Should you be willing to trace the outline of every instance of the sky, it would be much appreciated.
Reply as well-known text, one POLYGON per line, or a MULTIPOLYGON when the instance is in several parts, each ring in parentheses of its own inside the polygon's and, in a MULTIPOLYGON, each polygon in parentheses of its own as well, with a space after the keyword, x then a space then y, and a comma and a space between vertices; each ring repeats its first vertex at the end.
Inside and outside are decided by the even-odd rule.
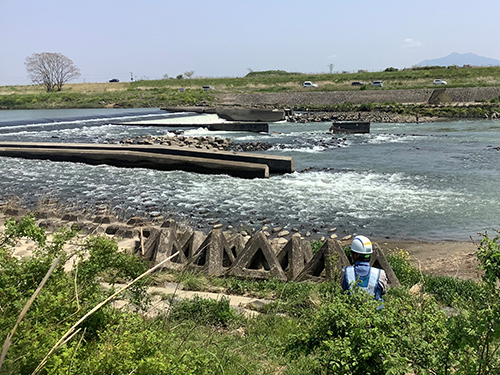
POLYGON ((72 82, 104 82, 114 78, 124 81, 135 79, 159 79, 165 76, 173 77, 194 70, 194 77, 244 77, 249 71, 276 70, 307 73, 329 72, 329 64, 334 64, 334 72, 365 70, 380 71, 388 67, 408 68, 423 60, 443 57, 453 52, 468 53, 499 59, 500 0, 420 0, 416 1, 394 0, 312 0, 306 1, 284 0, 59 0, 0 0, 0 86, 30 84, 24 65, 25 59, 35 53, 58 52, 70 58, 81 71, 81 77, 72 82))

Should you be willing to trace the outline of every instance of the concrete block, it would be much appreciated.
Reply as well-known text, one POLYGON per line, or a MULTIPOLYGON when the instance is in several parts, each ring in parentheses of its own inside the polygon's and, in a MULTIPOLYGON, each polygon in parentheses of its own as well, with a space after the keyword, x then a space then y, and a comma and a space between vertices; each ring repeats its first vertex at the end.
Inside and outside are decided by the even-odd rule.
POLYGON ((175 220, 170 218, 171 219, 167 219, 162 223, 161 227, 164 228, 174 228, 174 230, 177 230, 177 224, 175 220))
POLYGON ((306 265, 300 274, 296 277, 295 281, 315 280, 320 281, 324 278, 329 281, 334 281, 337 274, 340 275, 340 272, 343 267, 350 265, 349 261, 338 241, 330 239, 328 239, 314 256, 306 265))
POLYGON ((181 245, 184 254, 190 262, 193 256, 198 250, 204 241, 205 237, 204 233, 200 231, 193 231, 185 233, 192 233, 186 241, 179 241, 181 245))
POLYGON ((177 239, 173 228, 162 228, 159 232, 158 244, 154 260, 153 261, 153 266, 161 262, 165 259, 178 252, 180 253, 171 260, 164 264, 161 268, 175 269, 179 270, 183 268, 186 264, 187 260, 177 239))
MULTIPOLYGON (((311 258, 307 259, 306 241, 302 241, 299 237, 292 237, 278 254, 277 257, 283 270, 287 276, 288 280, 294 280, 304 268, 306 264, 311 258)), ((310 244, 308 241, 309 245, 310 250, 310 244)))
POLYGON ((191 266, 200 270, 210 275, 218 276, 224 274, 227 268, 233 265, 235 261, 234 257, 221 230, 212 230, 208 235, 200 246, 197 252, 192 256, 191 266))
POLYGON ((228 275, 251 278, 262 279, 270 279, 275 278, 282 281, 288 280, 283 270, 279 261, 268 242, 266 238, 262 232, 256 232, 250 239, 242 252, 236 260, 232 268, 228 271, 228 275))
POLYGON ((140 239, 141 245, 138 250, 140 251, 142 257, 149 261, 154 261, 155 254, 157 249, 160 232, 160 230, 155 228, 148 228, 147 233, 143 230, 140 231, 140 239))
POLYGON ((247 242, 247 241, 244 237, 244 236, 239 233, 237 233, 233 235, 225 236, 230 249, 232 253, 235 258, 236 259, 243 251, 247 242))
POLYGON ((370 262, 370 266, 385 270, 388 279, 388 283, 390 287, 395 287, 401 285, 397 277, 392 268, 388 262, 380 247, 377 243, 373 243, 373 251, 370 262))
POLYGON ((159 229, 153 228, 149 228, 149 235, 145 240, 144 236, 141 240, 142 246, 139 246, 139 250, 144 258, 151 262, 152 266, 154 266, 178 251, 179 255, 163 265, 162 268, 173 269, 180 269, 187 263, 187 259, 184 254, 180 245, 175 235, 175 231, 171 228, 165 228, 159 229))

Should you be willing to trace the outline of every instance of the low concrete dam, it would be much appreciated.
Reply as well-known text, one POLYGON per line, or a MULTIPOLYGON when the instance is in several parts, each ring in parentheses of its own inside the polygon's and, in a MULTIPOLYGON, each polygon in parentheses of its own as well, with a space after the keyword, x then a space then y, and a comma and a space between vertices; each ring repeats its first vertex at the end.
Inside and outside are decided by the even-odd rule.
POLYGON ((233 152, 203 150, 161 146, 67 143, 0 142, 0 156, 15 157, 31 159, 46 159, 54 161, 60 161, 77 162, 96 165, 103 164, 128 168, 145 168, 161 170, 181 170, 198 173, 209 174, 227 174, 235 177, 246 178, 268 178, 270 173, 289 173, 294 172, 293 158, 279 156, 233 152))

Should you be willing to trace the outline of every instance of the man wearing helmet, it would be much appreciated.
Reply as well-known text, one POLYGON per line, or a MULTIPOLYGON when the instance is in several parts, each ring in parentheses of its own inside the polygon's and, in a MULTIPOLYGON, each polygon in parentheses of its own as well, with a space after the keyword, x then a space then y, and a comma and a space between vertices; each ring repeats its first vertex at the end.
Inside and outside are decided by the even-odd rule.
POLYGON ((351 252, 354 263, 353 266, 344 267, 342 270, 341 277, 342 287, 344 291, 352 291, 354 286, 357 285, 367 292, 377 300, 382 300, 382 295, 386 293, 387 284, 388 280, 385 271, 374 267, 370 267, 370 258, 373 251, 371 242, 366 236, 355 236, 351 244, 351 252))

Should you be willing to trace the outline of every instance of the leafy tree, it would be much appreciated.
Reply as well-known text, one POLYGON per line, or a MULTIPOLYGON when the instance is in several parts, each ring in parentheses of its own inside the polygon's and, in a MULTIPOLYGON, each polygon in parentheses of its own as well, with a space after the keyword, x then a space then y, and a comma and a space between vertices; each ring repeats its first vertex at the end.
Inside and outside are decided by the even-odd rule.
POLYGON ((29 77, 33 83, 45 86, 47 92, 57 91, 61 91, 64 84, 80 76, 80 69, 75 65, 71 59, 59 53, 54 53, 44 52, 42 53, 36 53, 26 58, 25 64, 29 77))

